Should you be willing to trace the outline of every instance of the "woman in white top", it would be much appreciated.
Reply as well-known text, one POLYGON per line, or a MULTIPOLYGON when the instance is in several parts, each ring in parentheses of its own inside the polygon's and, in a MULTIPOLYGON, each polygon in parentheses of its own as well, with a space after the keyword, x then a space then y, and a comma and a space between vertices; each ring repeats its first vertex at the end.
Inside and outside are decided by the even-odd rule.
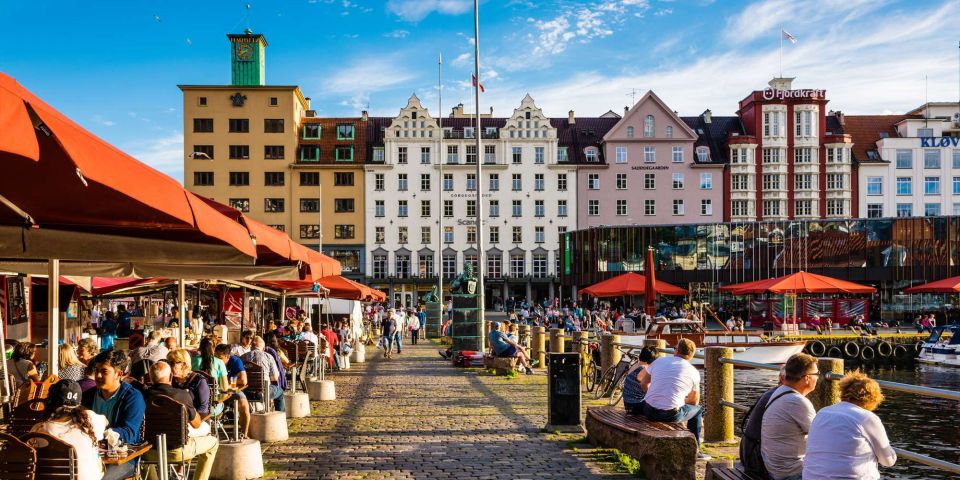
POLYGON ((104 438, 104 433, 108 422, 105 416, 97 414, 81 406, 81 389, 78 383, 72 380, 60 380, 50 388, 46 408, 52 412, 47 420, 34 426, 30 431, 47 433, 72 446, 75 450, 78 469, 78 480, 100 480, 105 472, 98 452, 98 441, 104 438))
POLYGON ((884 397, 877 382, 858 372, 847 374, 840 382, 842 402, 820 409, 813 421, 809 431, 803 467, 803 480, 833 480, 837 479, 866 480, 881 479, 878 464, 889 467, 895 464, 897 457, 890 444, 881 420, 872 412, 883 401, 884 397))

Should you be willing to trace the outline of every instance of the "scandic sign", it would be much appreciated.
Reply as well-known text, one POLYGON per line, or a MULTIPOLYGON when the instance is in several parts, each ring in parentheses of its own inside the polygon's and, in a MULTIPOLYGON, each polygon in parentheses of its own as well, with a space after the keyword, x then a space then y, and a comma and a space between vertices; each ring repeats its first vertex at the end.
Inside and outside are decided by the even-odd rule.
POLYGON ((769 87, 762 90, 763 99, 766 100, 805 99, 825 99, 825 90, 819 89, 784 90, 769 88, 769 87))
POLYGON ((960 137, 921 137, 921 148, 946 147, 960 147, 960 137))

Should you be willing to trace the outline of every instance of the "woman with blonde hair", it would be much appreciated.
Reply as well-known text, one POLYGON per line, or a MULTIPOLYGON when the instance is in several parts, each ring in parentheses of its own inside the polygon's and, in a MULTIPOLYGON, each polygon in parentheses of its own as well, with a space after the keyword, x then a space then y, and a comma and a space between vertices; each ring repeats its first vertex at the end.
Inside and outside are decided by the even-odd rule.
POLYGON ((851 372, 840 381, 841 402, 821 409, 812 422, 808 436, 802 476, 803 480, 852 479, 876 480, 881 478, 877 464, 889 467, 895 464, 897 457, 891 446, 881 420, 873 412, 884 399, 878 383, 860 372, 851 372))
POLYGON ((59 369, 58 376, 62 379, 68 379, 78 382, 85 378, 85 373, 86 365, 81 362, 78 357, 73 346, 68 343, 64 343, 59 346, 59 369))

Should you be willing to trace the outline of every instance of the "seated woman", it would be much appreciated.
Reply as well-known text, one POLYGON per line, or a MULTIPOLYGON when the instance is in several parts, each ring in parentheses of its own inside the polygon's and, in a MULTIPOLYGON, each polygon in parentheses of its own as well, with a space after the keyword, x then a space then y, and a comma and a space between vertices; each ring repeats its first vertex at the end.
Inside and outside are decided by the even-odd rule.
MULTIPOLYGON (((217 384, 220 391, 225 392, 230 390, 226 366, 215 354, 215 349, 214 342, 209 338, 205 337, 200 342, 197 355, 191 357, 191 368, 195 371, 203 371, 211 376, 217 384)), ((222 411, 224 406, 221 402, 212 406, 212 414, 219 415, 222 411)))
POLYGON ((172 372, 172 383, 174 387, 184 389, 190 392, 193 398, 193 406, 197 411, 201 417, 205 419, 211 412, 211 396, 209 387, 205 379, 198 374, 192 372, 191 365, 191 357, 188 351, 184 349, 176 349, 170 351, 167 356, 167 363, 171 364, 172 372))
POLYGON ((105 473, 98 452, 98 442, 103 439, 107 423, 106 417, 95 413, 81 406, 81 388, 76 381, 64 379, 51 386, 46 402, 46 409, 49 413, 48 419, 34 426, 30 432, 40 432, 49 434, 72 446, 75 450, 78 470, 77 480, 100 480, 105 473))
POLYGON ((501 330, 501 324, 498 322, 492 322, 492 327, 488 337, 491 348, 495 356, 503 358, 509 358, 516 357, 527 374, 532 374, 533 372, 525 351, 518 343, 501 330))
POLYGON ((629 413, 633 414, 642 415, 642 404, 645 394, 645 392, 640 384, 639 377, 640 373, 651 363, 656 359, 655 350, 649 347, 645 347, 638 351, 638 362, 633 365, 627 373, 624 379, 623 392, 623 398, 625 410, 629 413))
POLYGON ((85 378, 86 365, 79 360, 71 343, 64 343, 59 346, 59 369, 58 376, 62 379, 66 379, 73 380, 78 382, 85 378))
POLYGON ((34 344, 27 342, 18 342, 14 348, 11 357, 7 362, 7 371, 13 378, 15 383, 14 387, 18 387, 28 381, 37 382, 41 381, 40 375, 33 361, 35 354, 36 348, 34 344))
POLYGON ((897 456, 890 443, 881 420, 872 412, 885 399, 877 382, 858 372, 847 374, 840 382, 841 402, 821 409, 811 423, 806 446, 806 455, 803 461, 803 480, 852 479, 876 480, 881 478, 877 463, 889 467, 895 464, 897 456))

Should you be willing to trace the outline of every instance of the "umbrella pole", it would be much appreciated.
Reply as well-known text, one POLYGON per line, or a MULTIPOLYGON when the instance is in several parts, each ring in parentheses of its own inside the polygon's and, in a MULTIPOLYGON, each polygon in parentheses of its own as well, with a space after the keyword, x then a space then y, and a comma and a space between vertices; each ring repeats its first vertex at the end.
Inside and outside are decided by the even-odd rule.
POLYGON ((50 259, 48 262, 48 325, 49 341, 47 346, 48 368, 48 375, 55 375, 58 373, 59 361, 59 351, 58 347, 59 343, 59 286, 60 264, 58 259, 50 259))
MULTIPOLYGON (((4 304, 4 307, 0 311, 0 371, 2 371, 2 379, 0 379, 0 387, 2 387, 2 391, 0 391, 0 406, 5 406, 11 397, 11 393, 7 368, 5 343, 6 339, 5 335, 6 323, 6 311, 8 304, 4 304)), ((4 412, 5 417, 6 419, 6 412, 4 412)))
POLYGON ((178 279, 178 292, 177 299, 179 310, 178 334, 179 344, 181 348, 186 348, 185 337, 186 311, 185 292, 185 282, 183 278, 178 279))

